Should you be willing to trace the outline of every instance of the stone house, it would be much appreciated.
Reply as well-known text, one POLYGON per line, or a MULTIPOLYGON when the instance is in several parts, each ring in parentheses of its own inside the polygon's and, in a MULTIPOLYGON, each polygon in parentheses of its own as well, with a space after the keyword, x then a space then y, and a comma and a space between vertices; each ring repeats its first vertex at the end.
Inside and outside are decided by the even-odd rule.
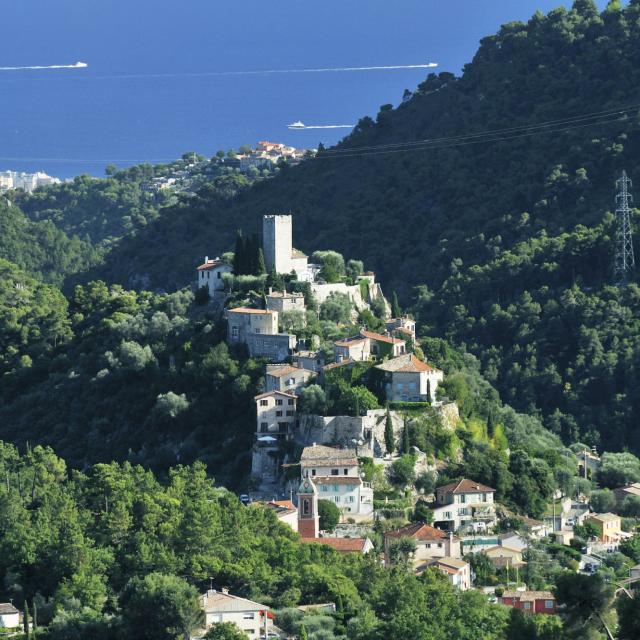
POLYGON ((500 568, 506 567, 510 568, 522 567, 525 563, 523 560, 522 550, 502 545, 494 546, 486 550, 485 552, 493 566, 500 568))
POLYGON ((295 272, 298 280, 312 282, 320 268, 315 265, 309 264, 307 256, 292 246, 292 215, 264 215, 263 220, 263 248, 265 263, 267 270, 274 270, 280 274, 288 274, 295 272))
POLYGON ((229 622, 234 624, 249 637, 259 638, 261 634, 272 632, 273 627, 273 617, 268 606, 230 594, 226 589, 219 591, 211 589, 204 594, 200 596, 200 605, 205 617, 205 631, 215 624, 229 622))
POLYGON ((319 351, 306 351, 298 351, 293 354, 291 358, 292 364, 300 368, 312 371, 316 373, 320 372, 325 363, 324 355, 319 351))
POLYGON ((438 384, 443 380, 444 375, 442 371, 427 364, 412 354, 406 354, 376 365, 376 369, 383 372, 387 400, 391 402, 398 401, 412 402, 421 401, 435 401, 438 384))
POLYGON ((267 365, 265 375, 265 392, 282 391, 298 395, 302 389, 317 375, 312 371, 286 364, 277 364, 273 365, 267 365))
POLYGON ((358 460, 355 449, 340 449, 314 444, 303 449, 300 461, 302 479, 309 477, 317 488, 319 499, 332 501, 343 513, 353 515, 370 515, 373 511, 373 491, 369 483, 364 482, 361 477, 358 460))
POLYGON ((433 508, 434 524, 440 528, 452 531, 456 531, 461 529, 482 532, 495 525, 497 521, 494 500, 495 489, 468 479, 464 479, 436 488, 436 503, 433 508))
POLYGON ((223 274, 232 272, 232 267, 220 258, 210 259, 206 256, 203 264, 197 267, 197 277, 196 286, 199 288, 206 287, 211 299, 224 294, 225 288, 223 274))
POLYGON ((390 333, 397 331, 401 333, 405 333, 414 340, 416 336, 416 323, 414 320, 407 317, 401 317, 399 318, 393 318, 386 321, 386 330, 390 333))
POLYGON ((402 355, 406 353, 406 341, 388 335, 384 335, 365 330, 360 330, 360 336, 369 340, 370 344, 370 353, 380 359, 387 358, 394 358, 402 355))
POLYGON ((421 570, 426 562, 434 558, 450 557, 457 558, 462 558, 460 539, 456 537, 450 532, 445 532, 424 523, 418 522, 387 532, 384 537, 385 561, 387 565, 391 565, 390 550, 393 543, 403 538, 409 538, 415 541, 416 549, 411 560, 415 570, 421 570))
POLYGON ((275 311, 242 307, 226 310, 228 323, 227 342, 231 345, 246 344, 251 357, 263 357, 273 362, 281 362, 288 358, 295 348, 297 340, 294 335, 278 333, 278 312, 275 311))
POLYGON ((266 298, 266 307, 268 310, 277 311, 278 313, 289 312, 300 312, 304 314, 306 310, 304 295, 301 293, 289 293, 285 291, 274 291, 270 287, 266 298))
POLYGON ((361 336, 356 336, 334 342, 334 359, 336 363, 347 361, 365 361, 370 359, 371 355, 369 339, 361 336))

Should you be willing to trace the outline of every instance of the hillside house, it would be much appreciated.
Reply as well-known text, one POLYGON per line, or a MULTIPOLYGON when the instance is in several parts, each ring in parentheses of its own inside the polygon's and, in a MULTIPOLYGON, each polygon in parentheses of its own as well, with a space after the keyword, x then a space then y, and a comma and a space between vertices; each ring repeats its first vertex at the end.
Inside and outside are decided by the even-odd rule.
POLYGON ((291 358, 292 364, 300 368, 318 373, 320 372, 325 363, 324 355, 319 351, 298 351, 293 354, 291 358))
POLYGON ((227 310, 228 331, 227 336, 227 342, 231 345, 246 344, 250 357, 263 357, 272 362, 282 362, 288 358, 295 348, 297 341, 294 335, 278 333, 278 312, 274 311, 244 307, 227 310))
POLYGON ((302 293, 289 293, 285 291, 273 291, 270 287, 266 297, 266 308, 279 313, 288 312, 300 312, 304 314, 306 311, 304 296, 302 293))
POLYGON ((20 627, 20 611, 10 603, 0 603, 0 628, 13 629, 20 627))
POLYGON ((500 545, 498 546, 494 546, 486 550, 485 552, 493 566, 499 568, 505 568, 503 567, 513 568, 522 567, 525 563, 523 560, 522 549, 511 548, 504 545, 500 545))
POLYGON ((279 521, 290 527, 293 531, 298 532, 298 509, 291 500, 273 500, 266 503, 264 506, 274 512, 279 521))
POLYGON ((463 591, 471 589, 471 574, 470 565, 466 562, 457 558, 443 557, 441 558, 435 558, 428 561, 424 564, 424 569, 431 568, 435 568, 446 576, 452 585, 463 591))
POLYGON ((226 589, 219 591, 211 589, 204 594, 200 596, 200 606, 204 613, 205 619, 205 631, 215 624, 229 622, 234 624, 250 637, 259 638, 260 634, 272 632, 273 626, 273 617, 268 606, 230 594, 226 589))
POLYGON ((314 372, 301 368, 286 364, 275 364, 273 365, 267 365, 265 373, 265 392, 280 391, 291 393, 297 395, 316 375, 314 372))
POLYGON ((584 519, 584 524, 592 524, 598 531, 598 538, 600 542, 611 543, 620 541, 621 525, 621 517, 612 513, 605 513, 603 514, 591 514, 584 519))
POLYGON ((374 546, 372 542, 369 538, 337 538, 325 536, 313 539, 307 537, 301 541, 304 543, 309 543, 320 544, 331 547, 336 551, 343 554, 354 553, 366 554, 373 550, 374 546))
POLYGON ((389 319, 386 323, 386 330, 390 333, 396 332, 404 333, 413 339, 416 337, 416 325, 415 321, 407 317, 401 317, 399 318, 395 318, 389 319))
POLYGON ((540 613, 552 615, 556 613, 556 601, 554 595, 549 591, 514 591, 506 590, 498 600, 501 604, 519 609, 529 614, 540 613))
POLYGON ((281 440, 291 439, 296 421, 296 411, 297 397, 290 393, 275 390, 260 394, 255 397, 257 417, 257 427, 256 432, 259 437, 266 434, 281 440))
POLYGON ((302 478, 310 478, 317 488, 319 499, 329 500, 335 503, 343 513, 351 515, 370 515, 373 511, 373 491, 369 483, 364 482, 361 477, 356 451, 352 449, 341 449, 315 444, 303 449, 300 461, 302 478))
POLYGON ((415 542, 416 548, 412 559, 412 563, 415 570, 420 570, 426 562, 434 558, 450 557, 457 558, 462 558, 460 539, 456 537, 450 532, 445 532, 419 521, 388 532, 384 536, 385 562, 391 566, 390 550, 393 544, 403 538, 410 538, 415 542))
POLYGON ((433 508, 434 524, 440 528, 452 531, 456 531, 461 529, 482 532, 495 525, 497 521, 494 500, 495 489, 468 479, 467 478, 436 488, 436 503, 433 508))
POLYGON ((334 342, 334 359, 337 363, 345 361, 365 361, 370 359, 371 355, 370 348, 371 344, 369 339, 361 336, 356 336, 334 342))
POLYGON ((232 267, 220 258, 210 259, 206 256, 204 263, 197 267, 197 280, 196 284, 198 288, 206 287, 211 298, 218 296, 223 295, 225 290, 225 286, 223 278, 223 274, 232 272, 232 267))
POLYGON ((613 490, 615 496, 619 507, 624 501, 628 497, 633 496, 640 497, 640 482, 635 482, 623 487, 620 487, 613 490))
POLYGON ((369 349, 371 354, 380 359, 389 358, 394 358, 402 355, 406 353, 406 343, 404 340, 387 335, 384 335, 365 330, 360 330, 360 336, 369 340, 370 345, 369 349))
POLYGON ((442 371, 427 364, 412 354, 404 354, 375 366, 379 371, 383 372, 387 400, 391 402, 400 401, 408 401, 412 402, 421 401, 435 401, 438 384, 443 380, 444 375, 442 371))

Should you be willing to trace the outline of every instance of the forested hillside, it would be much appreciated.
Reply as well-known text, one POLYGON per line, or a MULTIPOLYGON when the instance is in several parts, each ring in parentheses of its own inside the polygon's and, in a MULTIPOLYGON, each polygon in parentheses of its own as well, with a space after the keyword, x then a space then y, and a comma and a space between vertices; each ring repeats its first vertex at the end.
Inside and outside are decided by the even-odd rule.
POLYGON ((522 410, 541 413, 547 425, 569 441, 579 436, 596 445, 605 439, 609 446, 640 448, 634 424, 636 364, 639 356, 636 289, 612 290, 614 181, 624 167, 632 177, 640 178, 639 100, 640 96, 640 2, 632 0, 624 11, 616 0, 600 15, 591 0, 577 0, 570 12, 561 7, 546 16, 538 13, 527 23, 510 23, 485 40, 460 79, 449 74, 431 75, 408 102, 395 109, 383 105, 375 121, 365 117, 340 146, 237 195, 232 201, 205 193, 168 210, 142 233, 124 238, 97 273, 107 279, 125 283, 144 277, 155 287, 176 288, 191 279, 197 258, 230 249, 236 227, 256 228, 264 212, 290 210, 296 215, 295 244, 304 250, 331 247, 362 258, 376 270, 387 290, 397 289, 407 303, 416 285, 423 285, 414 301, 419 318, 432 334, 448 336, 475 352, 502 394, 522 410), (415 147, 381 147, 426 139, 440 141, 415 147), (502 133, 470 139, 454 139, 495 130, 502 133), (607 110, 608 116, 582 117, 607 110), (535 127, 551 120, 560 124, 535 127))

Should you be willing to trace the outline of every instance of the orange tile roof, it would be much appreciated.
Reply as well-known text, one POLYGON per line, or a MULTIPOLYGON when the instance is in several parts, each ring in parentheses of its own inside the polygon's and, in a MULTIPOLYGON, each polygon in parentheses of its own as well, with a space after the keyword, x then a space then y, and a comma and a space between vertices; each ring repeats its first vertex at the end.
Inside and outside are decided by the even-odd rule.
POLYGON ((394 373, 396 372, 407 373, 411 373, 433 371, 439 371, 418 358, 413 354, 405 354, 392 359, 391 359, 375 367, 378 369, 394 373))
POLYGON ((395 344, 404 343, 404 341, 400 339, 364 330, 361 330, 360 334, 364 337, 368 338, 377 342, 382 342, 391 344, 395 344))
POLYGON ((206 270, 214 268, 226 264, 223 260, 219 259, 214 259, 216 260, 210 260, 197 267, 197 270, 206 270))
POLYGON ((419 522, 417 523, 410 524, 396 530, 390 531, 385 534, 385 537, 395 538, 410 537, 419 540, 440 540, 448 538, 448 534, 439 529, 433 527, 424 523, 419 522))
POLYGON ((336 363, 332 363, 324 366, 323 369, 325 371, 332 370, 332 369, 351 364, 354 364, 354 360, 350 358, 347 359, 336 363))
POLYGON ((461 480, 436 488, 436 491, 441 491, 448 492, 449 490, 454 494, 485 492, 495 492, 495 489, 474 481, 467 479, 461 479, 461 480))
POLYGON ((280 377, 288 375, 296 372, 307 371, 307 370, 289 365, 284 365, 279 367, 275 367, 271 369, 266 369, 266 375, 276 377, 280 377))
POLYGON ((271 314, 276 312, 268 310, 243 307, 239 307, 237 308, 229 309, 227 313, 239 313, 260 314, 271 314))
POLYGON ((366 539, 362 538, 303 538, 302 543, 310 543, 321 544, 332 547, 335 550, 342 553, 351 553, 358 552, 362 553, 365 547, 366 539))

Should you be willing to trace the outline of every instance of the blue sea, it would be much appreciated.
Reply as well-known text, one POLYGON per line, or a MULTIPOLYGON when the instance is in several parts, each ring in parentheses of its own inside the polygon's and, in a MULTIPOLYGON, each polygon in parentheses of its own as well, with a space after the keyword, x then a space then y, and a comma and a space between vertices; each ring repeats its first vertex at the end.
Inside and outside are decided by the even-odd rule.
POLYGON ((375 116, 381 104, 398 104, 405 88, 414 89, 430 71, 415 69, 313 73, 210 75, 222 72, 404 65, 438 62, 438 70, 459 73, 476 51, 480 38, 495 32, 501 23, 530 17, 538 8, 546 12, 562 2, 558 0, 297 0, 226 2, 219 0, 100 0, 24 0, 2 4, 3 35, 0 41, 0 67, 88 63, 88 68, 55 70, 0 70, 0 170, 43 171, 62 178, 85 173, 102 176, 107 163, 123 167, 142 162, 165 162, 193 150, 205 155, 267 139, 307 148, 337 142, 348 129, 289 130, 286 125, 299 119, 308 125, 355 124, 361 115, 375 116))

